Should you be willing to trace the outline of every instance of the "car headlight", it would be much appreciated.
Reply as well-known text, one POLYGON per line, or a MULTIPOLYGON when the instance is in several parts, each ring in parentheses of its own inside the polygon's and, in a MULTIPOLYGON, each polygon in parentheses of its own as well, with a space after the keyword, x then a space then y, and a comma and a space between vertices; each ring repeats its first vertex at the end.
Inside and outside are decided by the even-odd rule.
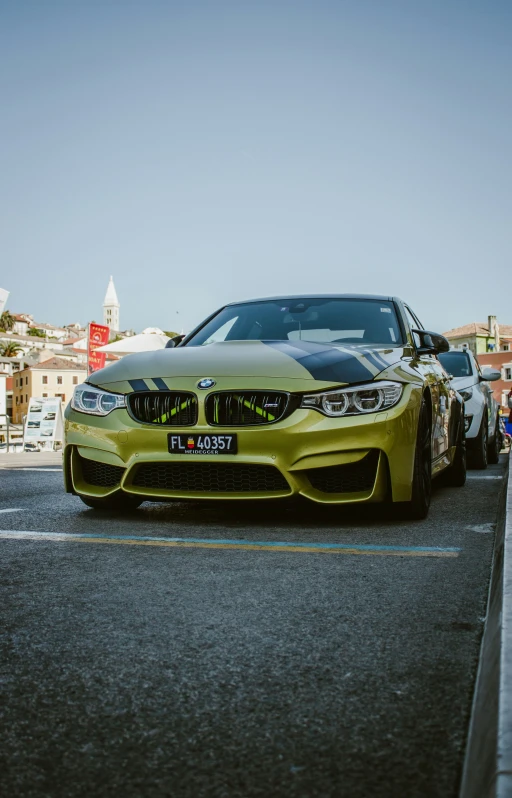
POLYGON ((389 381, 382 381, 371 384, 304 396, 300 407, 315 409, 324 414, 331 417, 338 417, 347 415, 364 414, 385 410, 395 405, 399 401, 403 391, 403 384, 389 381))
POLYGON ((126 407, 126 400, 124 395, 110 393, 87 384, 81 384, 76 387, 71 402, 71 407, 75 410, 83 413, 101 416, 106 416, 112 411, 118 408, 126 407))
POLYGON ((473 393, 473 389, 474 388, 471 387, 464 389, 458 391, 462 398, 466 401, 467 401, 472 398, 473 393))

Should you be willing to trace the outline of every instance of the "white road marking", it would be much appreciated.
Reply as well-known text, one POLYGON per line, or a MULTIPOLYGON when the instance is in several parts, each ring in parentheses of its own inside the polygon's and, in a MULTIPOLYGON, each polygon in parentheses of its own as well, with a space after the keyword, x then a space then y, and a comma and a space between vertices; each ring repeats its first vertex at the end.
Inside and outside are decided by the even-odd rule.
POLYGON ((484 480, 502 480, 503 478, 502 476, 498 476, 478 475, 467 475, 467 479, 484 480))
POLYGON ((25 510, 22 508, 10 508, 6 509, 0 509, 0 513, 7 513, 20 512, 25 510))
POLYGON ((471 526, 465 527, 469 530, 481 534, 491 534, 494 532, 495 526, 493 523, 485 523, 478 525, 471 526))

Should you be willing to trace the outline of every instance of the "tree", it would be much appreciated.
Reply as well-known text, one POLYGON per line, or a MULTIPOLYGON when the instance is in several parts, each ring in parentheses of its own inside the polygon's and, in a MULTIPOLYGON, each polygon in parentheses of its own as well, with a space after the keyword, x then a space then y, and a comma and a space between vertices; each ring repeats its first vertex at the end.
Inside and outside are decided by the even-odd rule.
POLYGON ((179 333, 171 331, 163 331, 165 335, 169 337, 169 338, 173 338, 179 336, 179 333))
POLYGON ((7 342, 0 342, 0 356, 5 357, 16 357, 19 353, 23 352, 22 347, 15 341, 9 341, 7 342))
POLYGON ((9 331, 13 329, 15 323, 15 319, 9 311, 3 311, 0 317, 0 328, 5 331, 9 331))
POLYGON ((38 328, 29 328, 27 333, 29 336, 33 336, 43 338, 47 337, 46 336, 44 331, 38 328))

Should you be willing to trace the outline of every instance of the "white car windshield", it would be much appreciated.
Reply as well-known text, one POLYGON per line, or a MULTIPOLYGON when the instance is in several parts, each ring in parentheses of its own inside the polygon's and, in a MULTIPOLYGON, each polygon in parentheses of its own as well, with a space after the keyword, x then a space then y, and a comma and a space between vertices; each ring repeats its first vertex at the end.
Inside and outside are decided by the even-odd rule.
POLYGON ((396 346, 402 343, 402 336, 393 301, 387 300, 325 297, 300 298, 264 300, 228 306, 222 309, 186 342, 185 346, 197 346, 226 341, 256 340, 265 341, 288 341, 301 340, 321 343, 396 346))
POLYGON ((473 372, 470 358, 468 354, 464 352, 448 352, 437 355, 442 365, 446 372, 456 378, 460 378, 472 376, 473 372))

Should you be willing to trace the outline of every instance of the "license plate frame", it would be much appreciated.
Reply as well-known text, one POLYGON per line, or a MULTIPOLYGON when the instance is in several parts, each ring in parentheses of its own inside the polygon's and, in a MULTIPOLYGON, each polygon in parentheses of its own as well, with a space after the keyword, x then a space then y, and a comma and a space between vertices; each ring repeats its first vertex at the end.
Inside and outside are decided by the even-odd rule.
POLYGON ((168 433, 168 450, 170 454, 213 456, 218 456, 238 453, 238 442, 236 433, 230 434, 196 434, 168 433), (215 442, 216 446, 212 446, 215 442))

